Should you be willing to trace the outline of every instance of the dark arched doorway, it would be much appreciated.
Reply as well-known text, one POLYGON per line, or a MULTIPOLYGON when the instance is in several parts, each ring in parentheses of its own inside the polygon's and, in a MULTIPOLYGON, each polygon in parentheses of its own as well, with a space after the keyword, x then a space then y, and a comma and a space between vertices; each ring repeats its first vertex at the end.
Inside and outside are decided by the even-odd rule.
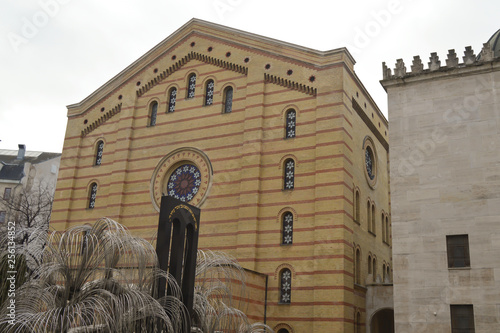
POLYGON ((370 325, 370 333, 394 333, 394 309, 383 309, 376 312, 372 317, 370 325))

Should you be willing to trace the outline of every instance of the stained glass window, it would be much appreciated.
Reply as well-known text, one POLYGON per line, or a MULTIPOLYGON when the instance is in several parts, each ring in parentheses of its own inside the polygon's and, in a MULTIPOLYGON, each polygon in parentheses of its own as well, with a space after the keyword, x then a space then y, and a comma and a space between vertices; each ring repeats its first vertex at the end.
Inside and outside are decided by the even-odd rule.
POLYGON ((184 202, 188 202, 192 200, 194 196, 198 193, 201 182, 201 175, 199 169, 195 166, 191 164, 183 164, 174 170, 174 171, 170 176, 167 186, 168 195, 180 200, 184 202))
POLYGON ((169 105, 167 113, 168 112, 174 112, 175 110, 176 98, 177 94, 177 90, 176 88, 172 88, 170 91, 169 98, 169 105))
POLYGON ((279 302, 283 304, 290 304, 291 302, 291 271, 286 268, 281 271, 280 276, 280 298, 279 302))
POLYGON ((96 154, 95 165, 101 165, 102 161, 103 153, 104 143, 102 140, 98 142, 97 147, 96 154))
POLYGON ((196 79, 196 73, 195 75, 194 73, 190 75, 188 81, 188 89, 187 98, 193 98, 195 97, 196 79))
POLYGON ((286 120, 285 118, 286 129, 285 127, 286 134, 285 138, 294 138, 296 135, 296 111, 293 109, 291 109, 286 112, 286 120))
POLYGON ((366 168, 368 175, 371 180, 373 180, 375 176, 374 163, 374 156, 371 147, 366 147, 365 152, 365 160, 366 168))
POLYGON ((295 163, 293 159, 287 159, 284 164, 284 189, 286 190, 290 190, 294 188, 294 175, 295 163))
POLYGON ((149 126, 155 126, 156 124, 157 112, 158 108, 158 104, 155 100, 151 105, 150 117, 150 121, 149 126))
POLYGON ((206 87, 205 92, 206 90, 205 99, 205 105, 208 106, 213 104, 214 90, 214 81, 212 80, 208 80, 206 84, 206 87))
POLYGON ((93 209, 95 206, 96 197, 97 193, 97 187, 98 187, 96 183, 92 183, 91 188, 90 186, 89 203, 88 208, 91 209, 93 209))
POLYGON ((283 214, 282 219, 282 245, 291 245, 293 242, 293 215, 291 212, 287 212, 283 214))
POLYGON ((223 108, 224 106, 223 112, 226 113, 230 113, 232 110, 233 92, 233 88, 229 86, 230 87, 226 87, 224 91, 224 103, 223 108))

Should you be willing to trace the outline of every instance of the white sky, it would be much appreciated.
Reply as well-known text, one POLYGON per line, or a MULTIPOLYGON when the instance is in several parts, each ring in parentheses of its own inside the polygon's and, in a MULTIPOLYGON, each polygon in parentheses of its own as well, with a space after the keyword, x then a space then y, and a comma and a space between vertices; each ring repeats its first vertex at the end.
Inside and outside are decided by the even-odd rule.
POLYGON ((321 0, 300 1, 296 0, 143 0, 2 0, 0 6, 0 122, 0 149, 17 149, 17 144, 24 143, 28 149, 61 153, 66 126, 66 105, 79 102, 106 82, 193 17, 323 51, 347 46, 356 60, 355 71, 382 111, 387 116, 386 94, 378 82, 382 76, 381 64, 384 60, 392 69, 397 58, 403 58, 409 71, 413 55, 420 55, 426 69, 430 52, 437 52, 444 66, 448 49, 454 49, 461 60, 465 46, 472 46, 477 55, 481 47, 500 26, 500 0, 353 0, 349 1, 321 0))

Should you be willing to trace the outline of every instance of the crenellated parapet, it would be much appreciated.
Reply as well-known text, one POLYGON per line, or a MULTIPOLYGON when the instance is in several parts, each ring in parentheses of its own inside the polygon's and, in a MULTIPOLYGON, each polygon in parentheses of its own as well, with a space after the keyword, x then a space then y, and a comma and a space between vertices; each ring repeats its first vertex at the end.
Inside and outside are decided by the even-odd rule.
POLYGON ((476 56, 471 46, 466 46, 461 63, 454 49, 449 50, 446 59, 446 65, 442 67, 439 57, 436 52, 431 53, 427 65, 427 69, 424 69, 424 65, 420 56, 414 56, 411 67, 411 71, 408 72, 403 59, 397 59, 393 70, 394 74, 392 72, 385 62, 382 63, 383 69, 383 80, 387 80, 410 77, 438 71, 445 71, 457 68, 461 68, 471 66, 478 66, 493 61, 500 60, 500 56, 495 57, 490 43, 484 43, 480 54, 476 56))

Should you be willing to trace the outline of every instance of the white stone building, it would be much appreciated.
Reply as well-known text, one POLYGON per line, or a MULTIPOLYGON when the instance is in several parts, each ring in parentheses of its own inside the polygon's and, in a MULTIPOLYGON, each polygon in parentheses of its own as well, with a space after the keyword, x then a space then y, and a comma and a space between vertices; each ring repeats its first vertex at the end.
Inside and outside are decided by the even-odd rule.
POLYGON ((432 53, 426 70, 419 56, 414 57, 410 70, 400 58, 393 73, 384 65, 384 75, 381 83, 387 92, 390 124, 390 163, 393 243, 395 332, 400 333, 423 332, 500 332, 500 213, 500 29, 485 45, 477 57, 469 46, 460 60, 454 50, 449 51, 446 61, 440 61, 437 54, 432 53))

